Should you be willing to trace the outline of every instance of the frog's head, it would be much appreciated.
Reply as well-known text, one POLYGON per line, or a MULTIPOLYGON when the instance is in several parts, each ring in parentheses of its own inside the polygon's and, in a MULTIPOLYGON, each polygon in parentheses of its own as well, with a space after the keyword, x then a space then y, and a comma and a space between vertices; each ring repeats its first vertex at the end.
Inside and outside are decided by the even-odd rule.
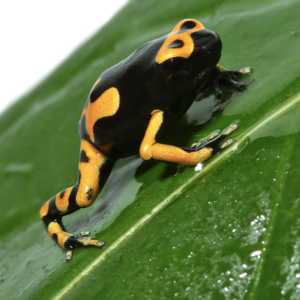
POLYGON ((211 72, 218 62, 221 56, 222 44, 220 38, 216 33, 205 28, 199 21, 192 19, 185 19, 178 23, 171 33, 168 35, 157 54, 155 60, 159 68, 161 73, 163 73, 165 78, 174 78, 172 79, 180 78, 181 81, 184 77, 187 79, 192 80, 197 77, 198 78, 202 76, 206 77, 211 72))

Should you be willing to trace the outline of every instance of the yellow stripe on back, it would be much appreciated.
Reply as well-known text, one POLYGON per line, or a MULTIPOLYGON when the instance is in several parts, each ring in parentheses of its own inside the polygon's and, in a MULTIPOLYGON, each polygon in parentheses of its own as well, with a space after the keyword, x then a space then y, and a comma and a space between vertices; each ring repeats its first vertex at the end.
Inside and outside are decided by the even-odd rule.
POLYGON ((120 102, 120 96, 118 90, 113 87, 107 90, 99 96, 97 100, 92 103, 90 101, 87 108, 84 112, 86 115, 86 123, 88 132, 90 137, 93 142, 95 141, 93 128, 96 122, 100 119, 104 117, 112 116, 116 113, 119 108, 120 102))

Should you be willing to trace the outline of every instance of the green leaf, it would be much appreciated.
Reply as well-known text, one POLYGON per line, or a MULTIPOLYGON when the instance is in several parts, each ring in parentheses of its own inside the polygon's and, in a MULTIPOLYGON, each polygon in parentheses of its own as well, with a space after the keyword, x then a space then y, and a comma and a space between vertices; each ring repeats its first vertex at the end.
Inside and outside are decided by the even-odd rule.
POLYGON ((299 213, 300 209, 298 142, 300 120, 299 15, 300 3, 296 1, 191 1, 154 1, 132 1, 89 41, 79 49, 47 79, 2 115, 0 121, 0 180, 1 184, 0 221, 1 242, 0 281, 0 299, 99 299, 174 299, 299 299, 300 289, 299 213), (241 81, 248 83, 248 89, 239 93, 226 88, 222 101, 215 98, 212 90, 200 95, 184 118, 180 120, 162 142, 184 146, 188 146, 217 129, 221 129, 238 120, 240 127, 233 135, 236 144, 208 161, 201 172, 196 173, 193 168, 180 168, 159 162, 145 162, 137 157, 121 160, 115 168, 98 200, 93 206, 63 218, 70 232, 89 230, 108 245, 102 250, 92 248, 76 250, 73 260, 69 263, 64 262, 65 255, 48 237, 38 217, 39 208, 47 199, 76 181, 79 144, 76 127, 89 89, 101 72, 127 56, 143 43, 167 33, 183 18, 195 18, 220 35, 223 45, 221 65, 234 70, 247 66, 254 66, 254 73, 241 81))

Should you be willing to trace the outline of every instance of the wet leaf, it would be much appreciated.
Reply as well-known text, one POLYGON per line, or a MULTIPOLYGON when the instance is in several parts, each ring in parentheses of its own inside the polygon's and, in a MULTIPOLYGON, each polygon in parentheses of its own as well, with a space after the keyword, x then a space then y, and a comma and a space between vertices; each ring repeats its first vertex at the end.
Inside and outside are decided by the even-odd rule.
POLYGON ((135 1, 131 2, 89 41, 79 49, 47 79, 0 117, 0 180, 1 184, 0 221, 1 236, 0 299, 99 299, 174 299, 298 299, 300 292, 299 190, 298 186, 299 172, 298 150, 300 102, 299 33, 299 13, 300 5, 298 1, 172 1, 135 1), (93 83, 102 71, 123 59, 144 43, 169 32, 180 19, 197 18, 208 28, 219 33, 223 43, 222 65, 234 69, 249 66, 254 67, 254 73, 241 80, 249 85, 245 91, 238 93, 226 87, 223 99, 216 99, 212 89, 200 96, 187 113, 162 141, 187 147, 217 129, 221 129, 238 120, 240 127, 233 135, 236 143, 206 163, 201 172, 195 172, 194 168, 182 168, 158 162, 143 162, 137 157, 121 160, 115 168, 97 202, 91 207, 66 217, 65 223, 71 232, 89 230, 98 238, 107 242, 107 247, 102 250, 91 248, 77 250, 71 263, 64 263, 65 255, 48 237, 37 217, 41 204, 59 191, 74 184, 76 180, 79 143, 76 127, 87 95, 93 83))

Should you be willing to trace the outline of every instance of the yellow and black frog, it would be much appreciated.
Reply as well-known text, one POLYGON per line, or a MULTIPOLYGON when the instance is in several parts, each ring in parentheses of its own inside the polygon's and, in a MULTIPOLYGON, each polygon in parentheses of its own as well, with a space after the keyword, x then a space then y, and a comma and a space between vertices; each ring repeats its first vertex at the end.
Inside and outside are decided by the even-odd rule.
POLYGON ((103 187, 117 159, 139 154, 145 160, 154 159, 184 165, 196 165, 232 143, 232 139, 219 146, 219 142, 237 128, 237 124, 232 124, 219 136, 213 135, 202 145, 198 147, 186 148, 158 143, 159 139, 189 108, 199 93, 206 85, 213 84, 217 94, 221 95, 220 83, 227 83, 238 89, 242 89, 245 85, 234 80, 236 76, 250 73, 250 68, 244 68, 238 71, 230 71, 218 65, 221 56, 222 44, 220 38, 216 33, 205 28, 199 21, 192 19, 185 19, 178 23, 171 33, 142 45, 126 59, 102 73, 92 88, 88 98, 79 123, 79 130, 81 143, 78 180, 75 185, 60 192, 44 204, 40 211, 40 216, 50 237, 63 249, 67 250, 67 260, 71 260, 73 248, 94 245, 102 248, 105 244, 85 234, 75 235, 68 233, 62 222, 62 217, 85 207, 92 205, 103 187))

